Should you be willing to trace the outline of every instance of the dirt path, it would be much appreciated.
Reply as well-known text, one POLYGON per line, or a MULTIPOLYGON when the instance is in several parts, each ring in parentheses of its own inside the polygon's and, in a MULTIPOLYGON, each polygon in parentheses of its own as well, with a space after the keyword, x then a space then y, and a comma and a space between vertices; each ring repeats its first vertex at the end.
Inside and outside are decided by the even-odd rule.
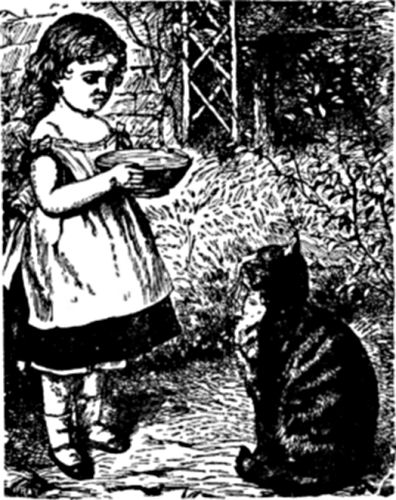
MULTIPOLYGON (((271 492, 243 482, 237 475, 234 469, 235 458, 241 445, 254 446, 253 416, 252 407, 233 361, 227 360, 220 362, 195 362, 177 370, 158 373, 148 373, 142 378, 132 372, 114 380, 112 397, 117 399, 121 417, 127 422, 137 422, 131 430, 132 443, 129 451, 121 455, 111 455, 95 451, 96 474, 93 480, 78 482, 69 479, 46 459, 46 449, 42 451, 43 462, 37 472, 54 487, 41 494, 40 498, 106 499, 127 500, 159 495, 163 498, 174 498, 211 497, 216 498, 273 496, 271 492)), ((9 483, 17 473, 15 468, 10 468, 9 483)), ((348 489, 343 494, 355 494, 358 490, 348 489)), ((45 446, 36 440, 36 447, 45 446)), ((381 356, 378 348, 375 356, 381 356)))
MULTIPOLYGON (((59 497, 64 498, 126 498, 133 491, 133 498, 145 497, 146 493, 167 496, 172 492, 188 497, 197 493, 210 497, 240 496, 262 497, 261 490, 240 480, 234 469, 235 458, 242 444, 254 444, 252 407, 233 364, 225 364, 215 367, 212 363, 192 363, 187 369, 165 374, 149 374, 145 380, 147 398, 144 403, 146 416, 134 429, 130 450, 122 455, 111 455, 95 451, 96 474, 94 480, 78 482, 68 479, 53 466, 40 469, 40 475, 57 487, 43 494, 43 498, 59 497), (156 411, 160 400, 160 408, 156 411)), ((117 382, 118 395, 122 395, 124 408, 130 402, 136 401, 136 389, 126 376, 117 382)))

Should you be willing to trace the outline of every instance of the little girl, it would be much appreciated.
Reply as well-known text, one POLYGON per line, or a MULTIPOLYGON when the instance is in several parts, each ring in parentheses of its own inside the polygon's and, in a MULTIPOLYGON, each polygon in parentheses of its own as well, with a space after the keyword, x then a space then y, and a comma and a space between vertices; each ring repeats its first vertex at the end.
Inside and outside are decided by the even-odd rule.
POLYGON ((23 284, 29 308, 29 332, 26 351, 30 354, 31 366, 41 373, 45 418, 50 444, 50 454, 61 470, 73 478, 82 479, 93 477, 94 467, 87 451, 92 447, 115 453, 125 452, 129 446, 128 438, 103 423, 101 390, 106 370, 125 367, 127 358, 144 351, 175 334, 177 330, 174 313, 169 298, 171 282, 157 250, 148 223, 133 196, 133 187, 141 181, 141 173, 136 169, 122 165, 100 173, 94 162, 96 157, 120 146, 122 137, 102 119, 95 115, 109 99, 114 86, 120 84, 126 65, 126 45, 105 21, 87 14, 71 14, 61 18, 48 28, 28 63, 21 91, 22 103, 32 130, 30 154, 30 177, 35 201, 25 224, 20 255, 23 284), (153 328, 136 329, 136 318, 143 312, 153 328), (77 432, 72 432, 72 422, 77 423, 77 432))

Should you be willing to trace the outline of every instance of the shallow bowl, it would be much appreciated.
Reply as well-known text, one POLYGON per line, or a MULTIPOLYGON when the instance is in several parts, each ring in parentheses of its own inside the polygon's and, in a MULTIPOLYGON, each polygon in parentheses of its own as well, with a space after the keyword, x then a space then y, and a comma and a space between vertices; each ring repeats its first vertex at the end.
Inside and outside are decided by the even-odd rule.
POLYGON ((96 166, 101 170, 106 170, 122 164, 129 165, 140 168, 144 171, 143 179, 141 184, 133 188, 133 191, 136 196, 149 198, 163 196, 169 193, 169 190, 176 186, 188 169, 191 164, 191 158, 181 151, 152 150, 146 149, 129 149, 109 152, 99 156, 95 161, 96 166))

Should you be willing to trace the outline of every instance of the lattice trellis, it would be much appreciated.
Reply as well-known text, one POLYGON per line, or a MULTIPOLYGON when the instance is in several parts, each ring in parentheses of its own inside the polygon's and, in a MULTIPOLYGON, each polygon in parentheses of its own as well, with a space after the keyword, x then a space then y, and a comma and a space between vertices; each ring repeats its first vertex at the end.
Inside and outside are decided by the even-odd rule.
POLYGON ((234 142, 238 138, 237 115, 237 62, 235 24, 235 1, 223 2, 217 2, 210 0, 201 2, 184 2, 182 15, 183 41, 183 132, 184 141, 188 139, 189 132, 194 125, 205 127, 205 115, 208 111, 234 142))

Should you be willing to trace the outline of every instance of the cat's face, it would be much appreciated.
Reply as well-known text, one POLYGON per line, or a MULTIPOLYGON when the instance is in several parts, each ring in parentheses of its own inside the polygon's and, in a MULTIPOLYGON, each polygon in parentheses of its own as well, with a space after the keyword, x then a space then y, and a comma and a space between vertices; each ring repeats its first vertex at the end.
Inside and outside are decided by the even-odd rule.
POLYGON ((276 245, 271 245, 262 248, 256 252, 254 258, 244 263, 242 270, 251 289, 255 290, 264 291, 268 289, 276 274, 276 271, 281 261, 285 258, 284 253, 284 247, 276 245))
POLYGON ((269 245, 261 248, 254 254, 246 258, 242 264, 241 271, 241 277, 246 286, 251 290, 260 292, 261 298, 265 303, 288 303, 305 301, 308 291, 308 279, 306 263, 300 252, 299 244, 298 240, 293 240, 290 245, 269 245))

